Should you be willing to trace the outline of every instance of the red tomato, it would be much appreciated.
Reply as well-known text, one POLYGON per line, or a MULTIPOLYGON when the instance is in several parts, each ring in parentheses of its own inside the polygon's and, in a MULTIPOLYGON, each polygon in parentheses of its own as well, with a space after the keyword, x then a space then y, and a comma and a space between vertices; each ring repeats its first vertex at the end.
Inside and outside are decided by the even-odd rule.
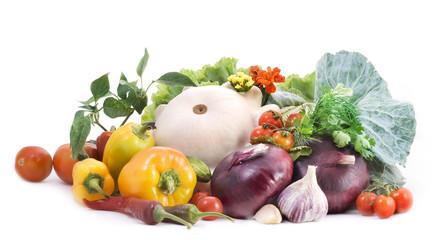
POLYGON ((289 115, 285 123, 285 126, 288 127, 293 127, 297 121, 300 122, 302 118, 301 114, 297 112, 295 113, 293 113, 289 115))
POLYGON ((375 200, 373 204, 374 211, 375 213, 379 218, 384 219, 388 218, 394 214, 396 207, 396 205, 394 200, 392 197, 383 195, 379 195, 375 200))
POLYGON ((282 131, 278 131, 274 133, 272 137, 275 143, 277 144, 286 151, 289 151, 294 145, 294 138, 292 134, 290 132, 286 131, 280 132, 282 131))
POLYGON ((268 128, 264 128, 261 126, 256 126, 258 127, 254 128, 250 135, 250 140, 253 141, 257 138, 261 138, 260 139, 267 137, 265 136, 270 136, 270 138, 273 134, 273 132, 272 130, 268 128))
MULTIPOLYGON (((64 144, 59 147, 56 151, 53 157, 53 166, 56 173, 59 178, 66 183, 71 184, 73 183, 72 175, 72 171, 73 167, 78 160, 79 159, 72 159, 72 151, 69 144, 64 144)), ((97 159, 98 155, 96 144, 86 142, 84 146, 84 150, 88 153, 89 157, 97 159)))
POLYGON ((197 204, 202 198, 210 196, 210 194, 206 192, 198 192, 194 194, 190 201, 191 204, 197 205, 197 204))
POLYGON ((265 124, 270 124, 269 127, 272 130, 276 128, 282 128, 282 126, 281 113, 271 110, 268 111, 264 112, 260 117, 258 121, 258 125, 261 126, 262 126, 265 124))
POLYGON ((361 214, 365 216, 369 216, 374 214, 374 211, 373 204, 377 196, 375 193, 369 192, 363 192, 357 197, 356 202, 356 206, 358 210, 361 214))
POLYGON ((15 169, 19 176, 28 181, 37 182, 41 181, 48 177, 52 170, 52 157, 44 148, 36 146, 28 146, 21 149, 17 154, 15 160, 15 169))
MULTIPOLYGON (((199 201, 196 205, 200 212, 213 212, 222 213, 223 211, 223 207, 221 202, 217 197, 209 196, 207 197, 205 197, 200 200, 199 201)), ((208 216, 201 219, 211 221, 219 218, 216 216, 208 216)))
POLYGON ((411 192, 406 188, 401 187, 401 188, 398 189, 391 192, 390 196, 393 198, 396 204, 396 211, 400 213, 403 213, 408 211, 412 207, 413 201, 413 197, 411 192))
POLYGON ((112 135, 113 131, 104 131, 102 134, 97 137, 96 142, 97 149, 98 155, 98 160, 102 161, 103 159, 103 155, 106 144, 111 135, 112 135))

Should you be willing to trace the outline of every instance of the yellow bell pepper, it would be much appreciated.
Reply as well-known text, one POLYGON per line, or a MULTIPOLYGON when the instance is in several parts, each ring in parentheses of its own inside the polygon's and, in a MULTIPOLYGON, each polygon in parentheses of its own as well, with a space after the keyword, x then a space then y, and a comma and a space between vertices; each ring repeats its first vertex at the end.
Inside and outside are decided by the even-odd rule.
POLYGON ((119 192, 123 195, 135 197, 148 200, 157 200, 164 206, 173 206, 188 203, 193 193, 197 180, 195 172, 184 154, 177 150, 167 147, 152 147, 139 152, 125 165, 120 173, 118 180, 119 192))
POLYGON ((74 165, 72 173, 73 180, 72 191, 74 196, 78 202, 83 203, 83 198, 92 201, 107 198, 113 193, 114 189, 114 180, 110 174, 105 164, 93 158, 89 158, 78 162, 74 165))
POLYGON ((107 166, 110 172, 116 183, 121 170, 128 161, 137 153, 144 149, 154 146, 154 138, 147 129, 147 126, 143 126, 137 123, 127 123, 114 131, 107 142, 106 145, 103 156, 103 161, 107 166))

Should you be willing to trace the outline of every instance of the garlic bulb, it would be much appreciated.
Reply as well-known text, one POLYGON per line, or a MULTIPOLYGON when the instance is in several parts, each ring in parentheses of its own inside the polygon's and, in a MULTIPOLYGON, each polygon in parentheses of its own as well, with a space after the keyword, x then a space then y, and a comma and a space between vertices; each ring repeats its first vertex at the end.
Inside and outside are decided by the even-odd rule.
POLYGON ((281 213, 287 217, 289 221, 299 223, 303 222, 316 221, 327 214, 328 210, 328 202, 326 196, 317 183, 316 172, 316 166, 312 166, 310 165, 305 176, 301 179, 291 184, 282 191, 278 198, 277 203, 281 213))
POLYGON ((277 224, 281 222, 282 220, 282 216, 278 208, 272 204, 266 204, 257 211, 253 218, 258 222, 264 224, 277 224))

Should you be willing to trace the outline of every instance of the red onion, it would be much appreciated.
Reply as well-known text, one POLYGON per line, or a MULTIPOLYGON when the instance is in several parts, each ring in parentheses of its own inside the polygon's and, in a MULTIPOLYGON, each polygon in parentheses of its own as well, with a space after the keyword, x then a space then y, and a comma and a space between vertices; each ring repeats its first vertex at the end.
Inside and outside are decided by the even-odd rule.
POLYGON ((252 217, 262 206, 273 201, 278 195, 291 181, 293 169, 293 162, 288 152, 276 146, 267 144, 256 144, 247 146, 242 148, 238 151, 230 154, 221 161, 214 171, 211 180, 211 188, 212 194, 220 199, 223 205, 223 212, 227 215, 237 218, 245 218, 252 217))
POLYGON ((294 164, 294 172, 292 181, 296 181, 302 178, 307 172, 308 165, 314 165, 318 167, 316 171, 318 183, 320 187, 327 197, 329 207, 328 214, 339 213, 349 209, 354 204, 357 197, 369 184, 370 178, 368 165, 365 159, 358 154, 355 154, 354 150, 350 148, 337 148, 334 143, 331 137, 314 137, 322 142, 311 141, 309 145, 312 149, 312 153, 310 156, 300 157, 294 164))

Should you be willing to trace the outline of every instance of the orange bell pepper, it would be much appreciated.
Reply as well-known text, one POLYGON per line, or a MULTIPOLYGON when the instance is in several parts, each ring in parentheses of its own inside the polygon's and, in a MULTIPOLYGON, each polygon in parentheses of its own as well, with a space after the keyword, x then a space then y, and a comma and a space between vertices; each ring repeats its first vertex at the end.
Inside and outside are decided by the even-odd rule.
POLYGON ((197 181, 195 173, 186 156, 179 151, 172 148, 164 147, 152 147, 141 151, 135 155, 122 169, 119 175, 118 182, 119 191, 121 195, 132 196, 143 199, 159 201, 163 206, 173 206, 188 203, 193 193, 197 181))

